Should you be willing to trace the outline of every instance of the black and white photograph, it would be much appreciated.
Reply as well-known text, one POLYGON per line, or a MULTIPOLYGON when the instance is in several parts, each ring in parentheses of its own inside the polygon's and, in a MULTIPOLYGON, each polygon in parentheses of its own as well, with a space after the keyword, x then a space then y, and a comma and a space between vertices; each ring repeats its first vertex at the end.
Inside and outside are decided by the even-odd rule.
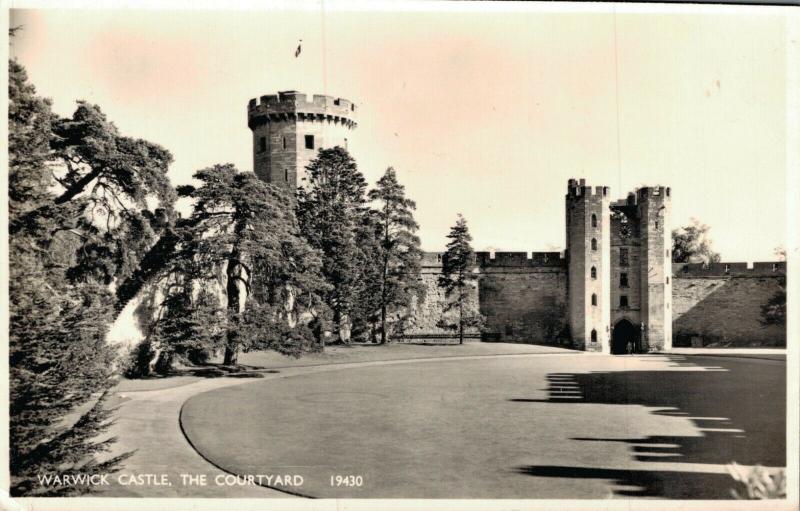
POLYGON ((798 287, 794 279, 800 259, 800 18, 794 6, 317 0, 312 1, 168 2, 11 2, 5 10, 7 25, 7 163, 2 171, 4 247, 2 387, 8 435, 1 440, 0 509, 520 509, 798 509, 798 287))

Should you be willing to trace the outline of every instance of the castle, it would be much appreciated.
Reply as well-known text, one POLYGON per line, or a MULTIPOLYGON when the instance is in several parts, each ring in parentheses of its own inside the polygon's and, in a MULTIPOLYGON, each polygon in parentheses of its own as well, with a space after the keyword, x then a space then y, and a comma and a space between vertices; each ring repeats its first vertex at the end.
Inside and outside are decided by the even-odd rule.
MULTIPOLYGON (((567 344, 582 350, 614 354, 625 353, 631 345, 636 352, 667 351, 674 345, 701 342, 743 343, 755 341, 760 345, 785 345, 785 326, 761 324, 759 308, 775 294, 785 276, 785 262, 690 264, 671 263, 671 188, 660 186, 638 188, 622 200, 611 201, 609 186, 588 186, 584 180, 569 179, 565 198, 566 252, 556 252, 477 252, 475 260, 482 276, 472 299, 487 321, 483 333, 472 337, 513 342, 545 342, 567 344)), ((249 100, 248 125, 253 135, 253 162, 255 174, 267 182, 293 189, 303 185, 305 168, 321 148, 349 147, 356 109, 353 103, 344 99, 288 91, 249 100)), ((404 338, 433 340, 448 337, 449 333, 437 326, 445 300, 436 283, 441 269, 441 253, 424 253, 422 276, 427 298, 415 304, 414 322, 404 338)))

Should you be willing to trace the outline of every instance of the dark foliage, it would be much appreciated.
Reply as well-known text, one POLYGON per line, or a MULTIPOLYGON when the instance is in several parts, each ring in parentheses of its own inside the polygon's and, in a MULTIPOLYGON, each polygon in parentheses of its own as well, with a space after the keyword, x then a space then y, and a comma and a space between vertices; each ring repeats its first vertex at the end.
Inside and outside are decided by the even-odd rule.
POLYGON ((471 243, 472 239, 465 220, 462 216, 458 215, 457 221, 448 235, 449 240, 443 259, 442 273, 439 278, 438 285, 444 289, 447 302, 444 309, 445 315, 438 324, 440 327, 447 328, 457 331, 460 344, 463 344, 465 328, 482 328, 484 319, 471 302, 470 298, 475 292, 475 287, 479 278, 475 262, 475 255, 471 243), (454 312, 455 318, 449 318, 454 312))
POLYGON ((13 60, 9 62, 9 276, 10 448, 11 490, 14 495, 83 492, 87 487, 41 489, 34 477, 47 472, 92 474, 112 472, 124 456, 97 463, 96 456, 109 449, 113 439, 98 440, 110 425, 110 414, 101 395, 114 384, 116 353, 104 340, 115 314, 114 299, 108 285, 134 270, 139 258, 154 238, 153 221, 157 215, 147 209, 147 197, 157 198, 166 212, 171 210, 172 193, 165 172, 171 158, 165 150, 147 142, 121 137, 98 109, 81 103, 72 120, 63 120, 51 113, 49 101, 37 97, 23 67, 13 60), (81 415, 78 410, 93 403, 89 411, 81 415))
POLYGON ((376 220, 378 246, 379 250, 375 251, 380 264, 377 278, 370 276, 377 284, 378 293, 371 293, 377 300, 380 313, 380 324, 381 342, 385 344, 388 334, 388 315, 395 316, 394 327, 401 332, 414 297, 420 301, 424 290, 420 278, 421 258, 420 239, 415 233, 419 227, 413 217, 413 211, 416 207, 415 202, 405 197, 405 188, 398 182, 395 170, 390 167, 378 182, 376 188, 369 193, 369 198, 378 203, 378 208, 374 215, 376 220))
POLYGON ((379 260, 375 258, 377 226, 366 204, 366 182, 353 159, 346 150, 340 147, 319 150, 319 156, 308 165, 308 186, 297 191, 297 216, 302 234, 312 246, 322 253, 322 274, 330 287, 324 295, 325 302, 332 310, 334 323, 342 341, 349 342, 351 329, 364 333, 371 331, 370 323, 374 323, 376 310, 372 290, 379 260))

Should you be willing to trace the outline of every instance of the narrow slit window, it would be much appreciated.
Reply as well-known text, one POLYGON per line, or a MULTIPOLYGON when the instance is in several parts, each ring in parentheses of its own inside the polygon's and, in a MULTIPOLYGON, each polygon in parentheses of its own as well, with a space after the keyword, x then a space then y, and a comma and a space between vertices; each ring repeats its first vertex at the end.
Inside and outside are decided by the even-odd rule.
POLYGON ((628 297, 624 295, 620 296, 620 307, 628 307, 628 297))
POLYGON ((593 280, 597 278, 597 272, 596 267, 592 266, 590 271, 591 279, 593 279, 593 280))
POLYGON ((598 305, 597 304, 597 295, 593 293, 591 297, 591 304, 594 306, 598 305))
POLYGON ((285 181, 288 182, 289 180, 288 168, 286 169, 285 170, 285 181))
POLYGON ((259 152, 265 152, 267 149, 267 144, 266 137, 260 137, 259 140, 259 152))
POLYGON ((287 148, 287 141, 285 135, 282 140, 282 144, 284 150, 285 149, 287 148))
POLYGON ((596 251, 597 249, 597 241, 594 237, 591 241, 591 250, 596 251))
POLYGON ((314 135, 305 135, 305 148, 308 149, 313 149, 315 148, 315 144, 314 135))
POLYGON ((597 226, 597 216, 594 214, 592 214, 591 217, 591 227, 596 228, 597 226))
POLYGON ((620 287, 626 288, 629 287, 628 278, 628 274, 626 273, 621 273, 620 276, 620 287))
POLYGON ((594 328, 591 332, 591 341, 592 343, 596 343, 597 341, 597 332, 594 328))
POLYGON ((619 262, 620 266, 629 266, 629 252, 627 248, 620 248, 619 251, 619 262))

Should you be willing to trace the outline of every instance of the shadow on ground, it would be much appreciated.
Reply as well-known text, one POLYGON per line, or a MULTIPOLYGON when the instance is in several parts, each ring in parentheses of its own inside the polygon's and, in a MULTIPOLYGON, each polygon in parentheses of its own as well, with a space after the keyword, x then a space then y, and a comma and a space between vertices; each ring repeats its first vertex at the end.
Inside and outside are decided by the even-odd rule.
POLYGON ((681 472, 677 471, 651 471, 558 466, 529 466, 517 468, 517 473, 539 477, 594 479, 610 480, 615 487, 614 494, 621 497, 653 497, 683 499, 710 499, 733 498, 732 494, 725 494, 725 489, 732 488, 732 479, 726 474, 681 472))
MULTIPOLYGON (((699 431, 700 436, 650 436, 639 438, 572 438, 576 442, 620 442, 629 444, 632 459, 641 462, 711 464, 732 463, 784 467, 786 462, 785 425, 786 379, 785 362, 765 360, 754 365, 731 358, 718 358, 670 356, 671 370, 648 371, 642 370, 578 373, 551 373, 547 375, 547 399, 511 398, 512 403, 587 403, 617 405, 639 405, 650 408, 652 414, 680 417, 691 420, 699 431), (721 396, 735 396, 734 400, 720 399, 721 396)), ((616 470, 580 467, 540 466, 526 466, 515 469, 520 473, 542 477, 611 479, 624 488, 616 489, 614 494, 624 496, 654 496, 677 498, 688 495, 694 498, 727 498, 726 489, 732 487, 732 479, 726 474, 637 470, 616 470)))

